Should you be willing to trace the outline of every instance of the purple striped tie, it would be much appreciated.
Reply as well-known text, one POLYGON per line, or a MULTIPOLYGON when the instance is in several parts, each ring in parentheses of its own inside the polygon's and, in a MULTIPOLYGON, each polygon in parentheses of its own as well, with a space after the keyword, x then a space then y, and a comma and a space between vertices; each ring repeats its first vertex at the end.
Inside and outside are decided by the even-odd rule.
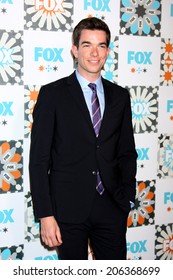
MULTIPOLYGON (((97 94, 96 85, 97 84, 91 83, 88 86, 90 87, 93 93, 92 96, 91 100, 92 106, 92 116, 93 126, 95 131, 96 137, 98 137, 101 124, 101 114, 99 102, 97 94)), ((100 177, 99 172, 97 172, 97 179, 96 190, 98 191, 100 195, 104 192, 104 188, 100 177)))

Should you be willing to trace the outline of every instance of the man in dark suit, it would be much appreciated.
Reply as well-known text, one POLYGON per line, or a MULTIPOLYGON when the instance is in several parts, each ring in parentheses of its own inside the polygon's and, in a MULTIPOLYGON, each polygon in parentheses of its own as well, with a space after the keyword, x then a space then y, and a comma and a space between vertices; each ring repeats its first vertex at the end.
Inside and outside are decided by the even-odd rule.
POLYGON ((49 247, 58 246, 59 259, 88 259, 88 241, 89 239, 96 259, 126 259, 126 234, 128 214, 135 199, 136 154, 131 117, 130 97, 127 90, 102 78, 100 73, 109 53, 110 31, 107 25, 102 20, 95 18, 88 18, 79 22, 73 32, 72 53, 77 63, 77 70, 71 75, 42 87, 33 114, 33 123, 31 139, 30 160, 30 176, 34 210, 36 219, 40 220, 42 241, 49 247))

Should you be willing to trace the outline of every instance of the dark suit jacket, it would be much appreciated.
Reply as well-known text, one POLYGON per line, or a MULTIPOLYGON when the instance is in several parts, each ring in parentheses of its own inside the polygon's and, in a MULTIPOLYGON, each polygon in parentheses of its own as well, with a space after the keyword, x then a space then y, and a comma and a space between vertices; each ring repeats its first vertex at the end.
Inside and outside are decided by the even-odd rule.
POLYGON ((100 137, 96 138, 87 106, 80 86, 77 80, 75 73, 66 77, 42 87, 40 91, 33 115, 34 120, 32 130, 30 156, 30 175, 31 189, 36 220, 38 218, 54 215, 58 221, 67 222, 81 222, 85 220, 90 211, 95 193, 96 183, 96 171, 99 170, 102 181, 105 187, 113 197, 117 205, 127 213, 131 210, 129 201, 134 201, 135 197, 136 153, 132 126, 131 115, 130 97, 127 90, 102 78, 105 96, 105 109, 99 136, 100 137))

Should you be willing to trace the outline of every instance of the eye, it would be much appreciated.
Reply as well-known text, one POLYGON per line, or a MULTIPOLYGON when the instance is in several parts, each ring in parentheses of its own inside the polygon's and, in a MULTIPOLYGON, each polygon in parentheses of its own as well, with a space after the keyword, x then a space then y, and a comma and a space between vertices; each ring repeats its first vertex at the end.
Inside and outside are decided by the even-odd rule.
POLYGON ((83 44, 83 47, 88 48, 86 47, 90 47, 90 45, 88 44, 83 44))
POLYGON ((99 48, 103 48, 106 49, 106 45, 104 44, 103 44, 99 46, 101 47, 99 48))

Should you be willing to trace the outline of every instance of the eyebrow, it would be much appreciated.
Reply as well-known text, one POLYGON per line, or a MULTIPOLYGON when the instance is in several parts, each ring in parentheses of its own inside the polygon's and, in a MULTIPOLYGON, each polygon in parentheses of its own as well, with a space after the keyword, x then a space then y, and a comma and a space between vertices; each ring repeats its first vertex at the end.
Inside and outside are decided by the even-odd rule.
MULTIPOLYGON (((89 41, 85 41, 81 42, 81 45, 86 44, 93 44, 89 41)), ((106 45, 107 46, 106 42, 100 42, 99 45, 106 45)))

